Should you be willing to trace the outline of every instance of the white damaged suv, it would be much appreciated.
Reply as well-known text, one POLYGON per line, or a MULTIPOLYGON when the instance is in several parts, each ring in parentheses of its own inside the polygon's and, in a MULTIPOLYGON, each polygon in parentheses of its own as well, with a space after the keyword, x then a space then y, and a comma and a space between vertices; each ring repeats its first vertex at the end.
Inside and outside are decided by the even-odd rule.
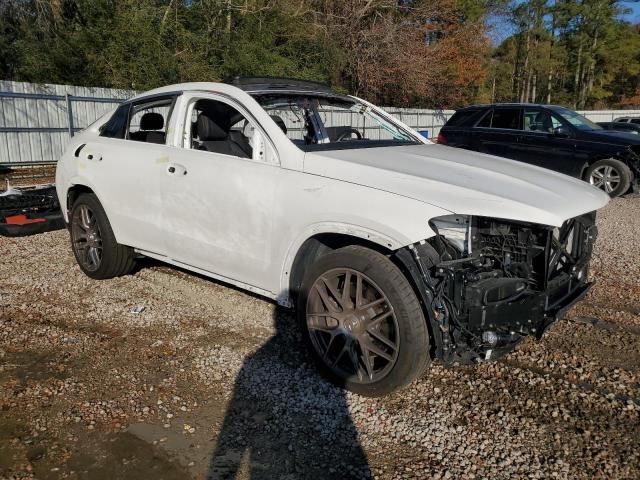
POLYGON ((510 351, 525 335, 538 336, 588 291, 587 267, 596 235, 595 212, 609 201, 608 195, 577 179, 518 162, 433 144, 374 105, 354 97, 335 93, 322 85, 303 81, 252 78, 234 80, 231 84, 189 83, 156 89, 131 99, 75 137, 57 165, 57 191, 70 231, 73 251, 81 269, 92 278, 104 279, 129 273, 140 256, 151 257, 246 289, 296 309, 303 332, 318 365, 333 381, 365 396, 384 395, 405 385, 420 375, 434 358, 448 364, 492 360, 510 351))

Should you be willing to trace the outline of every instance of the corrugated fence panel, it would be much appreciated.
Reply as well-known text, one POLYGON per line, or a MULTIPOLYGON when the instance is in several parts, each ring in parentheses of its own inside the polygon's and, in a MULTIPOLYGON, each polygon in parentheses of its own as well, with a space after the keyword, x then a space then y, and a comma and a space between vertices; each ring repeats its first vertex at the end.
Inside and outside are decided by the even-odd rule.
MULTIPOLYGON (((62 153, 69 139, 69 117, 67 95, 71 96, 71 106, 73 126, 76 130, 84 128, 116 106, 120 100, 132 97, 136 92, 127 90, 47 84, 40 85, 22 82, 0 81, 0 163, 13 162, 32 162, 57 160, 62 153), (40 98, 18 98, 1 95, 9 92, 18 93, 37 94, 40 98), (52 128, 56 131, 45 131, 52 128)), ((386 111, 414 129, 431 139, 436 138, 441 128, 455 111, 451 110, 435 110, 387 107, 386 111)), ((358 123, 357 127, 364 128, 367 136, 378 139, 390 135, 372 121, 363 126, 360 116, 349 118, 347 113, 326 111, 326 117, 330 126, 350 125, 352 121, 358 123)), ((614 110, 609 111, 579 111, 592 121, 610 121, 621 116, 640 116, 640 110, 614 110)), ((298 118, 283 116, 286 126, 291 130, 292 136, 303 138, 303 130, 298 118)))
POLYGON ((22 82, 0 81, 0 163, 11 162, 32 162, 56 160, 62 153, 69 139, 69 117, 68 104, 71 103, 74 130, 76 131, 86 127, 102 115, 113 109, 121 100, 131 97, 136 92, 126 90, 46 84, 42 85, 22 82), (39 98, 2 96, 9 93, 37 95, 39 98), (70 95, 70 103, 66 98, 70 95))

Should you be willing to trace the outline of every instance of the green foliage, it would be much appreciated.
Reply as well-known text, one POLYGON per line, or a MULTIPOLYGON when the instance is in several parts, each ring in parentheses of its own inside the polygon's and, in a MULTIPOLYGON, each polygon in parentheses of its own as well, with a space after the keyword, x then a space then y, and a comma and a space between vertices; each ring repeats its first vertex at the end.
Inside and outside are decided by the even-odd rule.
POLYGON ((352 92, 384 104, 436 107, 450 107, 476 101, 548 101, 578 106, 631 105, 640 101, 640 30, 618 19, 619 2, 611 0, 243 0, 1 0, 0 5, 0 78, 43 83, 63 83, 144 90, 166 84, 190 81, 217 81, 236 75, 286 76, 326 82, 338 90, 352 92), (500 15, 516 27, 516 33, 491 51, 486 34, 486 18, 500 15))
POLYGON ((639 83, 640 57, 640 33, 637 27, 633 27, 619 18, 621 2, 613 0, 532 0, 525 2, 514 1, 509 16, 518 31, 494 50, 492 68, 485 90, 492 89, 497 101, 531 101, 559 103, 579 108, 637 105, 640 95, 639 83), (493 77, 496 81, 493 89, 493 77))

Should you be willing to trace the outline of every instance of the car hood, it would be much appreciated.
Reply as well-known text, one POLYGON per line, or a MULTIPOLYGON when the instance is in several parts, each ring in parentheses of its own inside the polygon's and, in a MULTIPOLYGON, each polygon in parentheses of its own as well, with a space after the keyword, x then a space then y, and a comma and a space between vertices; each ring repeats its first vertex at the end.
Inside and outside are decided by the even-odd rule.
POLYGON ((423 145, 357 149, 347 149, 307 153, 304 162, 304 172, 362 185, 418 200, 455 213, 525 221, 541 224, 559 226, 567 219, 601 208, 610 200, 605 193, 580 180, 545 169, 502 158, 440 145, 423 145))
POLYGON ((583 140, 590 140, 600 142, 604 142, 617 145, 640 145, 640 135, 614 130, 590 130, 588 131, 579 131, 579 138, 583 140))

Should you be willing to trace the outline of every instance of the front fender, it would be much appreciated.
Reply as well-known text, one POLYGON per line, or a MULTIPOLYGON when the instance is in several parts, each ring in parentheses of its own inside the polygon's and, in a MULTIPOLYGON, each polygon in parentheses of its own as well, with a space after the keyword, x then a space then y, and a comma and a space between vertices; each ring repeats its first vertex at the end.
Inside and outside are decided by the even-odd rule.
POLYGON ((310 225, 301 232, 289 246, 282 268, 280 278, 280 293, 278 297, 279 303, 289 306, 289 292, 292 268, 297 255, 304 244, 310 239, 320 234, 339 234, 354 237, 374 243, 388 250, 393 251, 427 238, 436 234, 427 226, 429 218, 420 217, 419 222, 425 226, 411 231, 401 232, 400 230, 388 231, 384 233, 376 229, 355 224, 333 221, 320 222, 310 225))

